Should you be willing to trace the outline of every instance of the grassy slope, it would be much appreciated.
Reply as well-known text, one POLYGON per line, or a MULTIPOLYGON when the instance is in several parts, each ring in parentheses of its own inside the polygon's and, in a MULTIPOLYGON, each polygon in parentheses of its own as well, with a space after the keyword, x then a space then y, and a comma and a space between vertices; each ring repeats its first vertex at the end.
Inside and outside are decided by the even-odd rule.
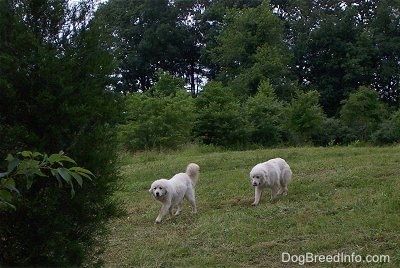
POLYGON ((108 266, 174 267, 282 267, 281 253, 302 254, 309 252, 316 254, 334 254, 338 253, 366 255, 389 254, 392 262, 384 267, 400 267, 400 178, 400 147, 370 148, 343 147, 323 148, 307 148, 295 148, 226 152, 207 152, 202 147, 169 154, 147 153, 136 155, 126 155, 122 157, 123 188, 116 196, 124 200, 128 215, 110 224, 111 232, 109 247, 103 256, 108 266), (160 225, 153 224, 161 205, 150 197, 148 190, 152 181, 161 177, 170 178, 174 173, 183 171, 189 162, 197 162, 201 168, 200 181, 196 190, 199 213, 191 216, 189 204, 185 202, 183 214, 173 220, 168 218, 160 225), (253 165, 274 157, 281 157, 287 160, 295 176, 289 188, 289 195, 270 202, 268 193, 264 195, 260 205, 256 207, 249 206, 253 200, 253 189, 248 178, 248 174, 253 165))

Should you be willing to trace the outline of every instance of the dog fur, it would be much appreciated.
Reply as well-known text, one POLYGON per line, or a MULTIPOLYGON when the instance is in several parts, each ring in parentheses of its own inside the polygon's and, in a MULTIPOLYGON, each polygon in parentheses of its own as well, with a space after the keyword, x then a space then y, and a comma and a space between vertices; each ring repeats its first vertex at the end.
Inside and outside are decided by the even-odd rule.
POLYGON ((281 158, 275 158, 256 165, 251 169, 250 176, 251 183, 255 190, 255 199, 252 205, 256 207, 259 203, 263 193, 264 188, 267 187, 271 189, 271 200, 280 195, 288 195, 288 185, 292 178, 292 172, 289 166, 285 160, 281 158))
POLYGON ((195 196, 195 187, 198 181, 199 177, 199 173, 200 167, 194 163, 190 163, 187 167, 185 173, 179 173, 175 175, 169 180, 165 179, 160 179, 153 182, 150 187, 149 191, 153 196, 157 200, 162 203, 160 211, 157 218, 156 217, 155 223, 160 223, 168 212, 173 217, 173 210, 176 206, 177 209, 174 216, 181 214, 183 199, 186 198, 191 205, 192 209, 192 213, 196 213, 197 211, 195 196))

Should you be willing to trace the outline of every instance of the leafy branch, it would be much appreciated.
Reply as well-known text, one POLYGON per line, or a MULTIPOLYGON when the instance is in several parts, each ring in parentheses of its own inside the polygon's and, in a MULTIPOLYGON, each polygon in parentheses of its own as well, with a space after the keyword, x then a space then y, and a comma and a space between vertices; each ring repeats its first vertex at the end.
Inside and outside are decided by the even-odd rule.
POLYGON ((49 155, 36 152, 27 151, 17 152, 17 158, 10 154, 4 159, 8 162, 7 171, 0 173, 0 210, 7 208, 17 209, 13 203, 13 198, 20 193, 16 186, 16 181, 26 184, 26 189, 29 190, 37 177, 54 177, 58 182, 60 188, 65 183, 71 187, 71 198, 73 198, 75 194, 74 183, 78 183, 82 188, 83 179, 91 180, 94 175, 92 172, 84 168, 77 166, 77 163, 71 158, 67 156, 61 151, 58 153, 49 155))

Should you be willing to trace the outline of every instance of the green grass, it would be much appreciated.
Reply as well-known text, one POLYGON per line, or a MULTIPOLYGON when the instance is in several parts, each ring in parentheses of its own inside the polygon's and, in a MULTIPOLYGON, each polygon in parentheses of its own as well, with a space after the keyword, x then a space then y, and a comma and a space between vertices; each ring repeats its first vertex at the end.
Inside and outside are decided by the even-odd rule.
MULTIPOLYGON (((400 267, 400 146, 387 147, 366 147, 296 148, 241 151, 214 151, 209 148, 189 148, 180 152, 162 153, 150 152, 132 155, 124 153, 121 157, 121 172, 124 180, 116 198, 123 200, 127 215, 110 223, 109 245, 103 255, 107 267, 298 267, 298 263, 281 263, 281 254, 286 251, 292 255, 303 255, 307 253, 331 255, 339 253, 362 255, 390 255, 390 264, 369 264, 368 266, 400 267), (170 178, 173 174, 183 171, 189 162, 197 162, 201 168, 200 180, 196 189, 198 214, 192 215, 187 201, 181 215, 173 219, 166 217, 161 225, 153 224, 161 205, 151 197, 148 190, 152 181, 161 177, 170 178), (287 160, 293 171, 293 180, 289 187, 289 195, 271 202, 267 192, 258 207, 251 207, 254 195, 248 174, 253 165, 274 157, 281 157, 287 160)), ((367 263, 331 263, 324 266, 333 267, 341 266, 362 267, 367 263)), ((316 267, 322 264, 311 264, 316 267)))

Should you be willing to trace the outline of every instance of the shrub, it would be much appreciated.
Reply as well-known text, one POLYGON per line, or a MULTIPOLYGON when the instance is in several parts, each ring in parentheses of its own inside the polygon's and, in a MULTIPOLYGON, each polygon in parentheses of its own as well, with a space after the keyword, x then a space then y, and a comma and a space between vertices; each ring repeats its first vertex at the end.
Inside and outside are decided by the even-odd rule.
POLYGON ((235 97, 231 90, 223 87, 221 83, 215 82, 209 82, 206 86, 197 99, 195 103, 195 108, 197 115, 197 119, 195 123, 194 130, 195 135, 204 143, 227 147, 236 148, 240 147, 249 142, 250 126, 247 122, 239 102, 235 97))
POLYGON ((126 122, 119 127, 120 138, 126 149, 134 151, 166 148, 170 148, 174 149, 183 144, 191 141, 195 114, 193 100, 190 95, 182 89, 173 94, 166 96, 161 96, 158 94, 154 97, 147 94, 137 93, 128 96, 126 100, 126 122))
POLYGON ((313 137, 320 134, 322 130, 322 125, 325 116, 322 109, 318 103, 319 95, 317 91, 311 91, 307 92, 299 92, 297 96, 293 98, 293 99, 289 107, 286 108, 285 113, 286 119, 285 125, 285 129, 287 132, 289 141, 295 144, 299 144, 304 143, 313 142, 313 137))
POLYGON ((390 118, 382 122, 379 127, 377 131, 373 133, 372 138, 373 142, 379 144, 385 144, 396 143, 400 142, 400 109, 392 114, 390 118))
POLYGON ((361 87, 355 92, 350 94, 349 98, 344 103, 340 111, 340 118, 344 125, 349 128, 353 137, 358 140, 363 141, 370 141, 372 133, 376 131, 386 114, 386 110, 384 104, 380 100, 377 92, 367 87, 361 87))
POLYGON ((30 1, 0 1, 0 18, 5 23, 0 23, 0 59, 7 59, 7 64, 1 60, 0 69, 0 135, 8 137, 0 141, 1 158, 5 158, 6 154, 24 150, 46 152, 64 151, 81 165, 92 171, 96 176, 92 183, 83 184, 72 200, 69 192, 54 186, 54 181, 39 178, 29 189, 17 187, 21 194, 15 201, 16 210, 0 211, 0 263, 4 266, 80 266, 95 253, 95 249, 103 247, 105 243, 105 225, 109 219, 117 214, 116 202, 111 198, 117 180, 116 153, 114 126, 120 115, 118 95, 106 90, 113 67, 113 59, 106 50, 102 49, 103 41, 99 30, 103 25, 95 25, 87 19, 86 6, 83 2, 74 8, 62 1, 54 1, 51 6, 45 1, 36 1, 33 9, 30 1), (68 25, 77 26, 72 30, 68 25))
POLYGON ((273 89, 269 82, 262 82, 258 88, 258 93, 253 97, 249 97, 244 106, 244 114, 246 114, 247 120, 251 126, 250 140, 254 143, 267 146, 276 145, 282 141, 282 120, 283 104, 278 101, 273 89))

